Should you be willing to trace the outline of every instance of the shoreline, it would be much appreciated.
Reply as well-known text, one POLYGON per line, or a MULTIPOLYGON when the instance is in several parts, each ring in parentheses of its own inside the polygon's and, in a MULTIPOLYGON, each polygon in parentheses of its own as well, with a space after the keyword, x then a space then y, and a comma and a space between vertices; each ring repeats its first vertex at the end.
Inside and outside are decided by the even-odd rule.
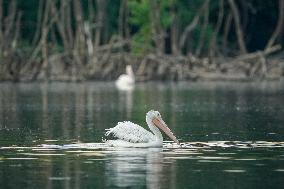
POLYGON ((234 81, 247 82, 263 80, 281 80, 284 76, 284 59, 267 56, 259 56, 255 53, 247 54, 248 58, 240 57, 231 58, 233 57, 198 58, 194 56, 181 56, 165 55, 149 54, 142 57, 138 57, 129 53, 111 53, 106 60, 105 53, 93 58, 89 61, 80 65, 69 64, 64 57, 58 56, 49 58, 48 63, 48 69, 44 69, 39 65, 30 70, 24 67, 19 67, 15 70, 8 72, 3 72, 5 69, 5 64, 0 65, 0 71, 2 68, 2 74, 0 74, 0 82, 8 81, 17 82, 50 81, 76 82, 85 81, 113 81, 117 79, 119 75, 124 74, 126 65, 132 65, 136 81, 140 82, 151 81, 212 81, 234 81))

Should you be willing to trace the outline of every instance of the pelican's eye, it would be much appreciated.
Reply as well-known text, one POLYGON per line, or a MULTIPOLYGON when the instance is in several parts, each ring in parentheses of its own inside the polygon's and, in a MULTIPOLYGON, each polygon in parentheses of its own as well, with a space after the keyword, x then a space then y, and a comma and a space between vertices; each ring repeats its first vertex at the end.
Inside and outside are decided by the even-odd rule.
POLYGON ((161 117, 160 113, 158 112, 157 111, 157 116, 160 117, 161 117))

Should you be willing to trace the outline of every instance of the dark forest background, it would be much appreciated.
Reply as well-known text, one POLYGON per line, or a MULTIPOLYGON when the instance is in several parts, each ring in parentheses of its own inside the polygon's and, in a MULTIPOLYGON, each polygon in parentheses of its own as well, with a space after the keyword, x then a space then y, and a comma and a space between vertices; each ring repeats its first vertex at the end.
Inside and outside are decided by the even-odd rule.
POLYGON ((249 79, 260 78, 271 79, 283 76, 283 59, 281 55, 281 48, 284 43, 284 0, 197 0, 193 1, 187 0, 58 0, 0 0, 0 80, 24 81, 43 80, 87 80, 91 79, 110 80, 114 79, 123 72, 126 65, 131 64, 134 69, 137 79, 141 81, 155 79, 163 80, 228 79, 249 79), (269 58, 271 54, 280 55, 273 59, 269 58))

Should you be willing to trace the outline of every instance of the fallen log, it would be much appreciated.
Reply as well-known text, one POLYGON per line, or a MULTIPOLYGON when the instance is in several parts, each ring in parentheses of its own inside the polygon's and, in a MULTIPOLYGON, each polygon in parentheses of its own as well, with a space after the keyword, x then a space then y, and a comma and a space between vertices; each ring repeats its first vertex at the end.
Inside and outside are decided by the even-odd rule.
POLYGON ((234 62, 237 61, 243 61, 259 58, 261 54, 261 56, 266 56, 275 52, 281 49, 281 45, 276 45, 274 46, 273 46, 265 50, 246 54, 238 56, 235 58, 234 62))

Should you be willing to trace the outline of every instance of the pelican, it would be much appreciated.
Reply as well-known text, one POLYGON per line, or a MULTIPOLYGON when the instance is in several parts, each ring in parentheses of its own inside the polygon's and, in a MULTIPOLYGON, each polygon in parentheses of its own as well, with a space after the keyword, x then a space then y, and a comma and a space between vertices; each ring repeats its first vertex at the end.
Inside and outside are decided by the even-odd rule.
POLYGON ((123 74, 119 76, 115 83, 116 83, 117 88, 121 90, 132 90, 134 88, 135 80, 134 74, 132 69, 131 65, 127 65, 126 68, 126 74, 123 74))
POLYGON ((108 131, 104 134, 107 136, 112 135, 118 139, 116 140, 107 140, 106 143, 111 146, 130 147, 161 147, 163 144, 163 137, 160 131, 161 129, 166 134, 175 142, 179 145, 179 141, 177 140, 175 136, 167 126, 163 120, 160 113, 158 111, 150 110, 146 115, 146 122, 149 128, 152 132, 146 130, 140 126, 129 121, 120 122, 114 127, 109 129, 105 129, 108 131))

